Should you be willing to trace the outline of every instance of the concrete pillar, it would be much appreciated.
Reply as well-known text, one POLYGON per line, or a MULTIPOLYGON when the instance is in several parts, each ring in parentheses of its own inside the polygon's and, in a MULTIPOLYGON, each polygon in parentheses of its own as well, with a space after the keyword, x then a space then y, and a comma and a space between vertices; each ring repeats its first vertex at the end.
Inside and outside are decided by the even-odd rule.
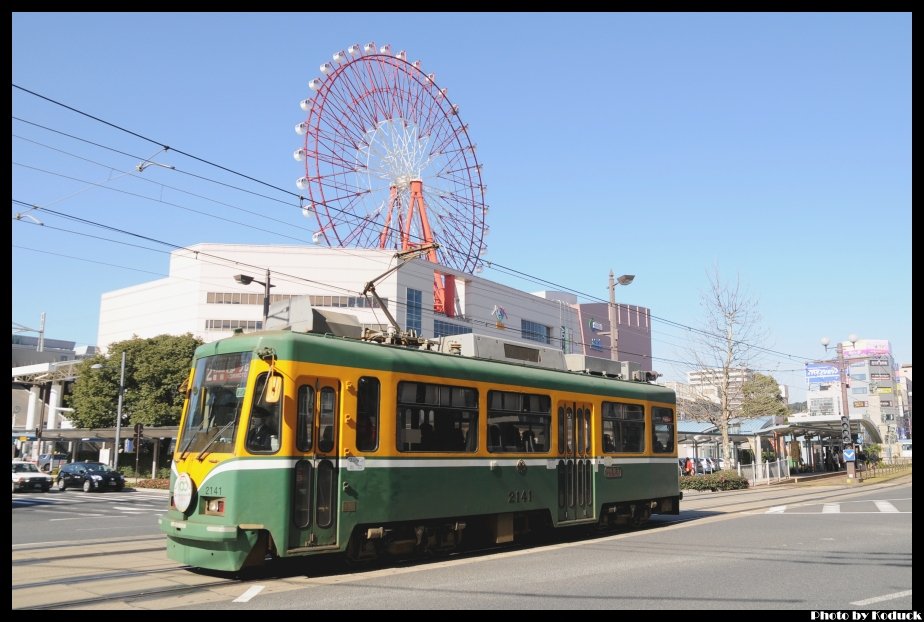
POLYGON ((52 430, 58 428, 59 412, 58 408, 61 406, 63 387, 62 383, 56 381, 51 384, 48 407, 48 414, 47 429, 52 430))
POLYGON ((34 385, 29 388, 29 397, 25 427, 27 431, 33 431, 38 425, 38 418, 42 412, 41 405, 41 386, 34 385))

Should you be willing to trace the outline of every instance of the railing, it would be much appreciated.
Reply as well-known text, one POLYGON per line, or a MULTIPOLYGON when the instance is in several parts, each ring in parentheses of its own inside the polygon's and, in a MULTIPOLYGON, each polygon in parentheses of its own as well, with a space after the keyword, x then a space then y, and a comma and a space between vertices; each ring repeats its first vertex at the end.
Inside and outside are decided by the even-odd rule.
POLYGON ((774 482, 778 482, 790 477, 790 469, 788 461, 779 459, 771 462, 763 462, 756 464, 747 464, 743 465, 739 463, 737 467, 738 474, 748 480, 751 486, 758 485, 768 485, 774 482))
POLYGON ((898 458, 889 463, 882 461, 875 463, 868 463, 858 462, 856 471, 857 479, 862 481, 864 479, 879 477, 896 473, 911 468, 912 462, 910 458, 898 458))

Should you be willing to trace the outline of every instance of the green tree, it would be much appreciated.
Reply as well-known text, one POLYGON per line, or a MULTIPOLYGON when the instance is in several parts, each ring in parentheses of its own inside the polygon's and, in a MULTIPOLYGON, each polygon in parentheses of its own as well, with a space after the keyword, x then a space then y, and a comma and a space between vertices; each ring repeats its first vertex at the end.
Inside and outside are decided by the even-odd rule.
POLYGON ((782 397, 778 383, 772 376, 756 373, 742 386, 742 401, 741 414, 742 418, 754 418, 764 416, 784 417, 789 414, 789 410, 782 397))
POLYGON ((182 336, 164 335, 143 339, 138 337, 111 344, 107 355, 101 355, 85 360, 77 369, 78 376, 66 401, 68 406, 75 409, 68 417, 76 427, 115 427, 121 368, 122 351, 126 353, 125 381, 122 412, 122 426, 130 426, 140 422, 146 425, 176 425, 179 420, 184 396, 178 389, 188 376, 190 363, 196 348, 202 344, 201 340, 188 333, 182 336))

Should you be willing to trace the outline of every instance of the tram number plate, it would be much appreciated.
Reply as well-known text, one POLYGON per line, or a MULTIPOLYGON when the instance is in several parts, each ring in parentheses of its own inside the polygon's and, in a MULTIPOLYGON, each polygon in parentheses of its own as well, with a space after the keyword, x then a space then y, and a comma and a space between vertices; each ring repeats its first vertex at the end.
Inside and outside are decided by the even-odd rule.
POLYGON ((507 497, 508 503, 516 503, 533 502, 533 493, 531 489, 525 489, 523 490, 517 490, 509 491, 507 497))
POLYGON ((620 466, 607 466, 604 470, 604 476, 611 479, 622 478, 623 474, 622 467, 620 466))

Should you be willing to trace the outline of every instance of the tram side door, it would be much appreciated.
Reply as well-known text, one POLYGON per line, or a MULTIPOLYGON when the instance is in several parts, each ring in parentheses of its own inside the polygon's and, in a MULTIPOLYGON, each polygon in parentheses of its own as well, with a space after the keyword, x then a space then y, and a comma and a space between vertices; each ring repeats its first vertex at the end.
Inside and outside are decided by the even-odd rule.
POLYGON ((289 549, 337 546, 337 516, 339 481, 338 444, 339 382, 333 379, 310 379, 300 378, 297 401, 296 449, 301 455, 295 464, 292 515, 293 528, 290 532, 289 549))
POLYGON ((589 519, 594 517, 593 469, 591 427, 591 404, 576 402, 559 402, 558 409, 559 460, 557 467, 558 491, 558 520, 562 522, 589 519))

